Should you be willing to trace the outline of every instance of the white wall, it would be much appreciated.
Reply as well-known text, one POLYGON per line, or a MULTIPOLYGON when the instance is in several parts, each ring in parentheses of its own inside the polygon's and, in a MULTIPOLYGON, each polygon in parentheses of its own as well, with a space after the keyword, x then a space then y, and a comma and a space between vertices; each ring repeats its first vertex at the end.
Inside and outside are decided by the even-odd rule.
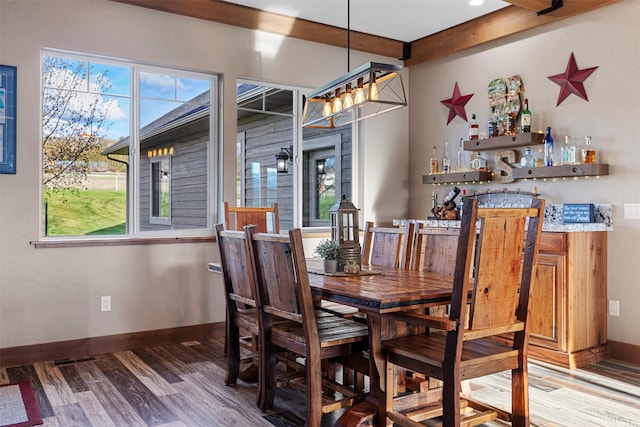
MULTIPOLYGON (((197 70, 223 73, 224 91, 224 154, 224 199, 232 199, 235 189, 235 140, 236 136, 235 85, 237 77, 259 78, 266 81, 317 87, 347 71, 345 50, 286 38, 274 57, 267 57, 254 49, 259 33, 242 29, 102 0, 0 0, 0 63, 18 66, 17 133, 17 175, 0 175, 0 348, 224 321, 222 285, 219 277, 207 272, 206 263, 218 258, 213 244, 179 244, 78 248, 36 249, 29 243, 38 239, 40 147, 39 120, 40 53, 42 47, 57 48, 197 70), (112 312, 100 313, 100 295, 112 295, 112 312)), ((390 221, 393 217, 406 217, 408 212, 408 109, 367 121, 366 149, 361 150, 358 167, 376 176, 360 185, 359 191, 364 217, 390 221), (385 193, 390 193, 391 204, 384 204, 385 193)), ((392 62, 396 60, 352 52, 351 64, 358 65, 367 61, 392 62)))
POLYGON ((609 233, 608 282, 608 298, 620 301, 620 317, 608 317, 609 340, 640 345, 640 321, 637 304, 640 299, 639 252, 640 221, 623 219, 623 203, 640 203, 640 181, 638 127, 640 88, 637 82, 640 75, 640 33, 636 24, 640 18, 640 1, 623 0, 619 3, 570 19, 448 58, 410 68, 411 99, 410 106, 410 216, 424 218, 430 208, 431 191, 438 191, 441 199, 449 188, 421 184, 422 175, 427 174, 432 144, 442 148, 445 141, 456 144, 459 139, 468 135, 468 124, 458 117, 447 126, 448 110, 439 102, 451 97, 454 85, 457 81, 462 95, 474 94, 466 106, 467 116, 477 112, 481 130, 485 130, 489 112, 487 84, 494 79, 520 74, 533 116, 532 129, 538 132, 551 125, 556 143, 564 143, 564 135, 579 137, 591 135, 598 151, 599 160, 610 164, 610 175, 597 180, 517 181, 511 184, 494 186, 531 191, 534 184, 548 203, 577 202, 612 203, 615 231, 609 233), (573 51, 579 68, 600 67, 584 82, 589 102, 572 95, 556 108, 560 88, 546 77, 563 73, 573 51))

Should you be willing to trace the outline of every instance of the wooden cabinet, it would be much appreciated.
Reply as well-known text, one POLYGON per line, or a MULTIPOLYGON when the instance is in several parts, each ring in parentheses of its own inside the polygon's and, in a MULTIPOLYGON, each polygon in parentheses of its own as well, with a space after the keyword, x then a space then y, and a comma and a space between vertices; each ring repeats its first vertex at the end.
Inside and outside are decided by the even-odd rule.
POLYGON ((543 232, 540 247, 538 266, 532 289, 530 305, 530 337, 529 356, 533 359, 537 359, 571 368, 583 366, 604 359, 607 355, 607 235, 605 231, 593 232, 543 232))

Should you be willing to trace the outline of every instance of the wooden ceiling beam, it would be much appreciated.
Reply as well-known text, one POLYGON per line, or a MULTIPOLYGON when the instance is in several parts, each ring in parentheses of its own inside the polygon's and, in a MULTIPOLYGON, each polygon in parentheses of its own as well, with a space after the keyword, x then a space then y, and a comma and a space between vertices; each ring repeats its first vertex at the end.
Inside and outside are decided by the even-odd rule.
MULTIPOLYGON (((621 0, 563 0, 563 7, 540 16, 536 13, 552 6, 552 0, 505 0, 513 5, 437 33, 411 42, 411 57, 405 60, 405 66, 411 66, 441 58, 499 39, 615 3, 621 0)), ((347 38, 348 34, 346 29, 282 15, 219 0, 110 0, 117 2, 254 30, 258 30, 338 47, 347 48, 347 38)), ((405 42, 359 32, 351 31, 350 40, 351 49, 394 58, 402 59, 405 53, 404 48, 405 42)))
MULTIPOLYGON (((483 16, 429 36, 411 42, 411 58, 405 60, 405 66, 409 67, 451 55, 467 49, 471 48, 521 32, 542 26, 601 7, 615 3, 621 0, 564 0, 564 7, 543 15, 537 15, 540 0, 508 0, 512 5, 483 16)), ((551 0, 547 0, 545 8, 551 6, 551 0)))
MULTIPOLYGON (((191 17, 249 29, 262 31, 324 44, 340 47, 347 48, 348 33, 346 29, 318 23, 303 19, 290 17, 257 9, 218 0, 191 0, 187 1, 175 0, 112 0, 112 1, 191 17)), ((403 55, 404 43, 400 41, 355 31, 350 31, 350 49, 401 59, 403 55)))

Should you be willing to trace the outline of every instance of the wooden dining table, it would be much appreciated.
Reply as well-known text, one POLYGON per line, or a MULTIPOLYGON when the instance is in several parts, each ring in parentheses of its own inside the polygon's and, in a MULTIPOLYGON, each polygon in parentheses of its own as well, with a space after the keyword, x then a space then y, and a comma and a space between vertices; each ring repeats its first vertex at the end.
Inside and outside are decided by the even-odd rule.
POLYGON ((384 397, 383 393, 385 389, 384 378, 385 363, 381 348, 382 340, 408 332, 395 330, 393 326, 393 313, 416 310, 436 306, 441 306, 450 303, 453 284, 453 276, 421 271, 373 266, 363 266, 361 274, 352 274, 340 273, 332 275, 322 274, 319 262, 313 258, 307 261, 310 285, 315 298, 342 304, 359 309, 363 313, 367 314, 367 322, 369 327, 370 363, 370 393, 366 401, 350 409, 341 417, 336 426, 354 426, 361 425, 364 419, 377 414, 377 402, 384 397))

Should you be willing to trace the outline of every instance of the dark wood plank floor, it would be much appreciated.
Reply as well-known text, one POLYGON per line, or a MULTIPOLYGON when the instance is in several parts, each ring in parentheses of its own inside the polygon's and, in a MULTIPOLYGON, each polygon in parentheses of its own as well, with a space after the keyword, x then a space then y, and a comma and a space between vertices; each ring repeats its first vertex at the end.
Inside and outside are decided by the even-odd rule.
MULTIPOLYGON (((275 411, 265 415, 255 405, 256 385, 240 382, 231 388, 224 385, 225 369, 222 340, 207 340, 99 355, 83 360, 46 362, 0 369, 0 384, 28 379, 32 380, 45 426, 81 427, 126 426, 164 426, 168 427, 233 426, 246 427, 304 425, 305 403, 297 394, 279 389, 275 411)), ((640 367, 611 360, 573 371, 535 362, 530 363, 531 422, 533 426, 583 427, 588 426, 640 426, 640 367)), ((510 375, 506 373, 473 380, 471 384, 474 398, 508 409, 510 404, 510 375)), ((323 426, 331 426, 336 418, 335 413, 323 417, 323 426)), ((498 421, 486 426, 501 426, 498 421)))

